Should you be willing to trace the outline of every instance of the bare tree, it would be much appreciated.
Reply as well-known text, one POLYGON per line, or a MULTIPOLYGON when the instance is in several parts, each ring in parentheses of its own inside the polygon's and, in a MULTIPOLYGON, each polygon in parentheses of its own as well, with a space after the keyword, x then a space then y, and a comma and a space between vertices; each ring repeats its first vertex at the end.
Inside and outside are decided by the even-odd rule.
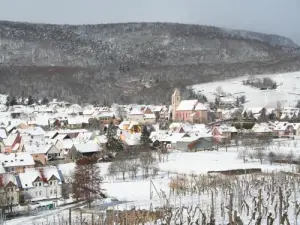
POLYGON ((73 194, 76 199, 84 199, 88 204, 89 209, 91 206, 91 204, 94 199, 101 199, 106 196, 104 195, 102 187, 101 189, 102 184, 102 180, 103 180, 100 174, 100 169, 98 165, 97 164, 97 158, 95 157, 82 157, 76 161, 75 171, 74 172, 72 181, 74 182, 72 184, 73 194))
POLYGON ((257 159, 259 159, 261 164, 263 163, 263 160, 265 156, 264 148, 262 146, 258 146, 260 147, 256 147, 255 150, 254 148, 255 152, 254 154, 257 159))
POLYGON ((137 177, 137 174, 139 170, 140 165, 138 160, 132 160, 130 163, 129 168, 129 172, 132 178, 133 179, 137 177))
POLYGON ((117 161, 115 162, 119 172, 120 173, 122 174, 122 179, 125 180, 126 173, 128 172, 130 168, 130 164, 129 161, 125 160, 119 160, 121 161, 117 161))
POLYGON ((225 95, 225 93, 221 86, 218 86, 216 89, 216 94, 219 96, 225 95))
POLYGON ((246 149, 245 147, 241 149, 238 153, 238 157, 243 160, 244 163, 246 163, 248 154, 247 147, 246 149))
POLYGON ((156 159, 152 153, 152 152, 148 151, 150 152, 142 152, 140 155, 140 161, 143 173, 143 175, 146 179, 149 175, 149 172, 151 168, 151 167, 156 161, 156 159))

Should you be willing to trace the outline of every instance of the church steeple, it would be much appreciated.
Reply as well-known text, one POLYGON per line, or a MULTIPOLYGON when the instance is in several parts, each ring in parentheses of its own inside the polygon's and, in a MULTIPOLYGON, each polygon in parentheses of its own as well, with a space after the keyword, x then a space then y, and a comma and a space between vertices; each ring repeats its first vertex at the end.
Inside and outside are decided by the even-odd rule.
POLYGON ((176 109, 177 109, 179 105, 181 100, 180 99, 180 93, 179 89, 176 88, 174 91, 173 95, 172 96, 172 120, 175 121, 176 119, 176 109))

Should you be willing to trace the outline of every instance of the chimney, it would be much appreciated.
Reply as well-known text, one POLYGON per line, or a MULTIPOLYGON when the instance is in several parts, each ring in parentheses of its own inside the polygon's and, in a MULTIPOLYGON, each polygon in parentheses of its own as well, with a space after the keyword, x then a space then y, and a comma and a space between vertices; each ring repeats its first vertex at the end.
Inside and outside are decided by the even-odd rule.
POLYGON ((48 183, 48 181, 46 177, 45 178, 44 170, 45 169, 41 168, 39 170, 41 177, 42 181, 46 183, 48 183))

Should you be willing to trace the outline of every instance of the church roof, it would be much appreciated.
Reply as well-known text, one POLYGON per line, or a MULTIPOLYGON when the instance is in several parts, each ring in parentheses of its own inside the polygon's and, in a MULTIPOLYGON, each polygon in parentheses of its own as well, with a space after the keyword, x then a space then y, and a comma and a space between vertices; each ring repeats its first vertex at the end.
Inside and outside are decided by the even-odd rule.
POLYGON ((183 102, 182 100, 176 110, 179 111, 187 111, 194 110, 195 107, 198 102, 198 100, 183 100, 183 102))

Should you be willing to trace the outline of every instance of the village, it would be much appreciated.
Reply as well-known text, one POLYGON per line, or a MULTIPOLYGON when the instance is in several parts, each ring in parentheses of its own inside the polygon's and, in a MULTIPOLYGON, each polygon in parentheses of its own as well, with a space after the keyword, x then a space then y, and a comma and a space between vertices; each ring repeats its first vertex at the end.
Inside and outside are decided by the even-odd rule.
MULTIPOLYGON (((202 152, 219 152, 221 149, 231 155, 230 149, 236 149, 235 157, 240 158, 245 164, 249 160, 266 161, 272 163, 299 165, 300 159, 295 152, 289 151, 285 152, 280 149, 283 144, 288 142, 288 146, 297 148, 297 141, 300 137, 300 108, 294 107, 285 107, 279 103, 273 108, 267 108, 262 105, 258 105, 254 108, 247 108, 243 106, 248 96, 240 95, 233 97, 218 87, 214 92, 215 99, 211 103, 204 99, 205 92, 200 94, 190 89, 188 99, 183 98, 179 89, 175 89, 168 105, 140 105, 136 104, 126 105, 99 105, 94 104, 82 105, 74 104, 54 99, 50 101, 45 99, 38 101, 33 101, 31 96, 21 100, 5 95, 0 95, 0 206, 3 212, 7 217, 16 215, 20 212, 35 212, 51 210, 74 202, 72 190, 69 185, 71 172, 67 173, 64 165, 72 164, 82 157, 96 157, 99 164, 112 163, 121 160, 138 157, 139 152, 152 152, 172 158, 172 153, 182 152, 192 154, 202 152), (265 150, 271 145, 275 146, 272 151, 265 150)), ((242 169, 242 173, 247 173, 247 169, 258 169, 250 165, 249 167, 223 170, 215 168, 207 168, 207 173, 238 173, 237 170, 242 169)), ((127 168, 118 166, 123 180, 127 179, 127 168)), ((150 169, 153 175, 164 172, 163 168, 150 169)), ((108 166, 108 174, 113 175, 112 167, 108 166)))

